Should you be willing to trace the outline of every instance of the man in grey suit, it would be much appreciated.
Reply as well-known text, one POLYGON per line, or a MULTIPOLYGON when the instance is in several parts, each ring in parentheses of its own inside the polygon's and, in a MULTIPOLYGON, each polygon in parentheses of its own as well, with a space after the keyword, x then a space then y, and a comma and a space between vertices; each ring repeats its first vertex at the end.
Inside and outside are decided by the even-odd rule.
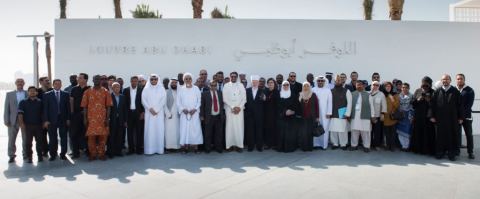
MULTIPOLYGON (((15 80, 16 90, 8 92, 6 95, 4 110, 4 123, 8 128, 8 149, 9 163, 13 163, 15 160, 16 154, 15 156, 16 150, 16 141, 17 135, 19 131, 19 125, 17 120, 18 110, 18 106, 20 102, 27 97, 27 93, 24 89, 25 82, 21 77, 15 80)), ((26 133, 22 131, 22 141, 23 157, 26 158, 26 145, 25 138, 27 137, 23 134, 26 133)))

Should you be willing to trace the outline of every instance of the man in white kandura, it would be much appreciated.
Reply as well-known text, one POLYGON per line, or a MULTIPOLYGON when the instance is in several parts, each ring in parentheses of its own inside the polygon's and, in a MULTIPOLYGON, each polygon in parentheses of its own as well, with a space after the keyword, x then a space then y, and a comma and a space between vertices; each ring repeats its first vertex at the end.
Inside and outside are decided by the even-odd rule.
POLYGON ((178 109, 176 104, 177 98, 177 79, 171 79, 169 83, 169 88, 166 92, 166 98, 165 121, 165 147, 167 150, 176 150, 180 149, 180 131, 179 124, 180 126, 178 109))
POLYGON ((176 104, 180 115, 180 144, 186 153, 191 150, 198 154, 198 148, 196 147, 200 144, 203 144, 203 138, 200 120, 199 113, 201 102, 201 94, 199 88, 192 83, 193 76, 189 73, 185 73, 183 77, 184 83, 185 85, 180 88, 178 92, 176 104))
POLYGON ((330 88, 326 83, 326 78, 320 75, 317 79, 317 86, 312 89, 312 90, 318 98, 319 106, 320 120, 320 124, 324 127, 325 132, 322 136, 318 137, 314 137, 314 148, 319 147, 323 149, 327 149, 329 141, 329 128, 330 118, 332 115, 332 93, 330 88))
POLYGON ((230 75, 230 82, 225 85, 223 91, 223 97, 225 109, 226 119, 226 127, 225 131, 226 145, 227 149, 233 148, 232 149, 242 153, 244 144, 244 106, 246 102, 246 91, 244 86, 237 80, 238 76, 238 72, 231 72, 230 75))
POLYGON ((142 103, 145 109, 145 117, 144 140, 144 152, 146 155, 159 154, 164 154, 164 143, 165 139, 164 134, 164 110, 166 103, 166 93, 164 88, 162 84, 158 84, 159 76, 155 74, 152 74, 142 93, 142 103))

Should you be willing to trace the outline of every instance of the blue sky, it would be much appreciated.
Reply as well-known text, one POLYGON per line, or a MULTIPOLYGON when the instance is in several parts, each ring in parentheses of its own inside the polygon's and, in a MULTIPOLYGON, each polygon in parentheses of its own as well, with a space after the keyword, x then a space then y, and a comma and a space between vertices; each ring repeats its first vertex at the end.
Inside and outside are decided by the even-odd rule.
MULTIPOLYGON (((20 39, 15 36, 19 34, 40 34, 47 30, 54 34, 54 19, 59 18, 59 9, 58 0, 0 0, 0 6, 2 10, 0 14, 0 24, 3 28, 0 32, 0 52, 1 56, 0 63, 2 70, 0 74, 0 81, 5 82, 13 81, 16 72, 27 73, 32 73, 33 60, 31 39, 20 39)), ((361 20, 363 16, 362 0, 204 0, 204 18, 209 18, 209 12, 215 7, 223 8, 228 5, 230 14, 239 19, 249 18, 286 19, 342 19, 361 20)), ((448 21, 449 13, 449 4, 457 2, 459 0, 405 0, 403 20, 426 21, 448 21)), ((157 9, 163 14, 164 18, 192 18, 192 11, 190 0, 122 0, 122 9, 124 18, 132 18, 129 10, 133 10, 139 2, 149 4, 151 8, 157 9)), ((113 0, 68 0, 67 18, 113 18, 113 0)), ((373 13, 373 20, 388 20, 388 0, 376 0, 373 13)), ((40 74, 46 74, 46 65, 44 49, 44 41, 40 39, 40 74)))

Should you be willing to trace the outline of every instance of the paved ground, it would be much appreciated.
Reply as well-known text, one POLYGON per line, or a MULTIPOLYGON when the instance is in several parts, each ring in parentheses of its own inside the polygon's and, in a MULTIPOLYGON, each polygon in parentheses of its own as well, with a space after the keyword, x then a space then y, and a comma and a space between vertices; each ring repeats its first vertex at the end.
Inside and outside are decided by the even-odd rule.
MULTIPOLYGON (((353 152, 337 150, 331 151, 298 152, 285 154, 272 151, 216 154, 174 154, 150 156, 136 155, 105 161, 88 162, 84 157, 78 161, 61 161, 26 164, 18 158, 16 164, 8 164, 6 154, 6 138, 3 133, 0 137, 0 191, 2 198, 156 198, 370 198, 436 198, 480 198, 480 160, 468 160, 464 150, 461 157, 456 163, 408 153, 380 151, 367 154, 360 151, 353 152)), ((480 142, 480 136, 476 136, 477 146, 480 142)), ((480 157, 480 151, 477 147, 476 152, 480 157)))

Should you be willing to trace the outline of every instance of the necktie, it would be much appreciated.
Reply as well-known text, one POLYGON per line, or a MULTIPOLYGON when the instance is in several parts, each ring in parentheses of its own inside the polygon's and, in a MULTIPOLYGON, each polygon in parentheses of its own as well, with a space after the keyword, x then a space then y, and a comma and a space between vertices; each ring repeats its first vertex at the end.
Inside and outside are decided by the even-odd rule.
POLYGON ((57 105, 58 113, 60 113, 60 92, 58 91, 56 91, 56 95, 57 105))
POLYGON ((217 99, 216 93, 214 90, 213 94, 213 98, 214 108, 214 112, 218 112, 218 106, 217 102, 218 104, 217 99))

